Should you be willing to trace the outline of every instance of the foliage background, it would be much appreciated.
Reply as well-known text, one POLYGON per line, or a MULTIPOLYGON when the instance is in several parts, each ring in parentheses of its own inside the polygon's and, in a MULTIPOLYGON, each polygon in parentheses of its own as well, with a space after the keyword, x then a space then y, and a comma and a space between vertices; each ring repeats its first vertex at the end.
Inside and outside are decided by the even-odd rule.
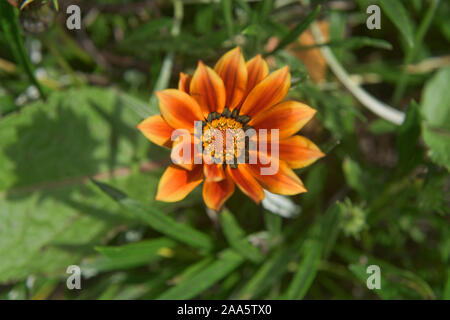
POLYGON ((449 173, 450 165, 450 55, 450 2, 430 0, 398 1, 293 1, 289 0, 155 1, 54 1, 42 4, 35 0, 20 12, 4 0, 0 3, 0 299, 163 299, 167 298, 240 299, 450 299, 449 173), (300 215, 279 216, 288 203, 273 212, 255 204, 238 192, 227 202, 227 210, 217 215, 205 210, 199 189, 179 203, 167 204, 153 201, 158 180, 169 159, 168 151, 149 143, 134 127, 145 116, 158 112, 154 90, 176 86, 179 71, 192 73, 199 58, 211 66, 223 52, 239 44, 247 58, 265 52, 273 69, 289 63, 294 80, 290 95, 318 109, 317 116, 301 133, 318 143, 328 156, 298 172, 310 192, 290 198, 302 209, 300 215), (372 96, 406 113, 406 120, 400 127, 372 114, 347 91, 329 70, 320 82, 313 81, 304 65, 318 65, 324 59, 316 56, 298 59, 299 52, 307 52, 298 39, 313 19, 328 23, 330 48, 345 69, 372 96), (65 285, 67 265, 80 264, 83 273, 82 290, 68 290, 65 285), (68 4, 80 5, 83 21, 82 30, 69 31, 65 26, 68 4), (372 263, 381 266, 381 290, 366 289, 366 267, 372 263), (381 30, 366 29, 366 7, 371 4, 381 5, 381 30), (273 51, 277 38, 282 44, 273 51))

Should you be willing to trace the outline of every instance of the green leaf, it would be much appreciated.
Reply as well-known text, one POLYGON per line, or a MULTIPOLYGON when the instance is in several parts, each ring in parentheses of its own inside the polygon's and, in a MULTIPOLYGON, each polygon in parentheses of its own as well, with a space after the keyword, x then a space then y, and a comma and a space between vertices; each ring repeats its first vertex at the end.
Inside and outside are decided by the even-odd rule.
POLYGON ((450 268, 447 268, 446 276, 446 280, 443 292, 442 299, 445 300, 450 300, 450 268))
POLYGON ((297 51, 308 50, 314 48, 318 48, 323 46, 327 46, 333 48, 359 49, 365 47, 371 47, 383 49, 390 50, 392 49, 392 45, 386 40, 367 37, 360 37, 354 36, 349 38, 340 40, 333 40, 326 43, 320 44, 316 44, 309 46, 302 46, 296 45, 289 49, 297 51))
POLYGON ((292 42, 296 41, 299 37, 309 26, 314 20, 320 11, 321 7, 319 4, 311 13, 310 13, 297 25, 287 34, 282 38, 276 48, 274 49, 269 53, 266 55, 270 55, 273 54, 279 50, 283 48, 292 42))
POLYGON ((136 200, 129 198, 122 192, 106 184, 93 180, 92 180, 100 189, 120 204, 123 209, 130 215, 138 218, 156 230, 176 240, 194 247, 208 251, 213 247, 212 239, 207 235, 199 231, 184 224, 176 222, 175 220, 163 212, 151 206, 146 205, 136 200))
POLYGON ((85 267, 99 271, 106 271, 129 268, 145 265, 158 260, 164 257, 170 257, 173 252, 172 250, 176 245, 175 241, 165 238, 159 238, 157 239, 146 240, 134 243, 127 244, 120 246, 101 246, 94 248, 103 255, 92 263, 86 265, 85 267))
POLYGON ((322 252, 322 244, 318 240, 314 239, 307 239, 302 248, 303 252, 301 262, 295 275, 291 282, 286 294, 286 299, 301 299, 304 297, 312 283, 316 275, 320 260, 322 252))
POLYGON ((238 224, 236 220, 230 211, 226 210, 220 213, 220 219, 224 233, 230 245, 233 249, 244 257, 254 262, 258 262, 262 260, 263 256, 259 249, 252 245, 249 241, 245 236, 245 233, 238 224))
POLYGON ((45 99, 46 95, 43 89, 40 84, 35 77, 33 67, 29 59, 28 54, 25 49, 18 20, 18 10, 6 1, 0 1, 0 25, 14 56, 16 62, 20 64, 24 69, 30 80, 36 87, 39 91, 41 97, 45 99))
POLYGON ((449 105, 450 97, 450 90, 447 89, 450 82, 450 66, 437 72, 426 84, 424 89, 423 98, 421 102, 421 111, 423 119, 422 130, 424 140, 429 149, 429 155, 432 160, 438 164, 444 166, 450 171, 450 109, 449 105))
POLYGON ((289 247, 277 251, 263 263, 241 290, 238 294, 236 298, 245 300, 250 299, 254 299, 258 297, 267 290, 283 276, 287 271, 288 264, 294 260, 299 254, 299 249, 302 245, 302 241, 298 240, 289 247))
POLYGON ((409 47, 414 47, 414 33, 412 24, 409 16, 401 1, 383 0, 379 0, 384 12, 385 12, 391 21, 397 28, 400 33, 401 33, 408 43, 409 47))
POLYGON ((421 160, 421 153, 417 146, 419 142, 420 132, 421 134, 420 120, 419 107, 417 103, 413 101, 407 111, 405 120, 399 128, 398 131, 397 141, 396 141, 399 159, 398 162, 398 170, 405 173, 412 169, 417 162, 421 160))
POLYGON ((118 101, 113 91, 95 88, 51 92, 46 102, 38 101, 23 108, 20 113, 12 114, 0 120, 0 283, 23 279, 33 274, 41 274, 47 276, 65 277, 67 265, 79 263, 80 259, 93 252, 93 246, 101 244, 107 233, 114 236, 114 226, 118 224, 130 224, 130 220, 122 216, 110 199, 98 197, 97 190, 86 184, 88 175, 96 175, 102 179, 116 176, 115 169, 119 168, 120 175, 115 178, 114 185, 124 187, 144 201, 151 202, 156 191, 157 175, 142 172, 135 174, 128 167, 140 154, 145 155, 141 146, 147 140, 133 127, 141 120, 136 114, 118 101))
POLYGON ((230 38, 232 37, 234 33, 233 28, 234 30, 233 24, 232 7, 233 5, 232 0, 221 0, 221 2, 222 10, 226 27, 228 34, 230 38))
POLYGON ((311 234, 301 247, 301 262, 285 294, 284 298, 289 299, 301 299, 305 296, 314 280, 318 271, 319 264, 322 258, 326 258, 331 252, 337 239, 340 229, 340 225, 339 221, 341 217, 340 212, 340 207, 339 203, 336 203, 328 209, 324 216, 319 219, 310 229, 311 234))
POLYGON ((435 295, 430 286, 422 279, 414 273, 408 270, 403 270, 392 265, 387 262, 357 251, 357 250, 350 249, 342 250, 342 248, 337 251, 339 255, 349 262, 349 268, 358 279, 363 287, 366 287, 367 280, 370 274, 367 273, 367 267, 370 265, 376 265, 380 267, 381 282, 380 280, 381 289, 376 289, 372 291, 380 297, 380 298, 389 300, 394 299, 398 299, 407 297, 411 299, 423 298, 424 299, 434 299, 435 295), (361 261, 361 257, 365 257, 362 263, 361 261))
POLYGON ((186 277, 178 284, 168 290, 157 298, 161 300, 166 300, 177 299, 175 300, 190 299, 197 296, 225 277, 238 267, 245 261, 243 257, 232 250, 226 249, 218 254, 217 260, 208 266, 192 274, 188 277, 186 277))

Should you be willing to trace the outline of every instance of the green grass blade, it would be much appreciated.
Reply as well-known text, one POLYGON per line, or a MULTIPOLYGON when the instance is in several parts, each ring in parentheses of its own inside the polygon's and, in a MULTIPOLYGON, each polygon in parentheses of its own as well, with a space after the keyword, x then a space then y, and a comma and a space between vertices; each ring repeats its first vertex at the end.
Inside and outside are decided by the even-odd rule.
POLYGON ((296 26, 287 34, 281 39, 277 47, 269 53, 266 55, 271 55, 283 48, 289 44, 297 40, 301 34, 305 31, 314 20, 317 16, 320 11, 321 7, 319 4, 310 14, 309 14, 296 26))
POLYGON ((291 246, 282 250, 277 251, 274 255, 265 261, 262 265, 245 285, 237 295, 236 299, 254 299, 258 297, 271 287, 275 283, 286 273, 288 264, 298 257, 300 248, 302 244, 302 240, 298 240, 291 246))
POLYGON ((228 275, 243 263, 246 260, 239 254, 230 249, 227 249, 219 253, 219 258, 214 262, 205 268, 187 277, 175 286, 169 289, 157 298, 161 300, 180 299, 190 299, 197 296, 228 275))
POLYGON ((313 239, 309 239, 305 241, 303 248, 302 248, 304 252, 303 257, 297 272, 296 272, 292 281, 287 291, 286 298, 289 299, 302 299, 305 295, 310 287, 317 273, 321 257, 323 246, 318 240, 313 239))
POLYGON ((224 234, 228 242, 233 249, 244 257, 254 262, 260 262, 263 258, 263 256, 259 249, 252 245, 247 239, 244 232, 238 224, 236 220, 230 211, 226 210, 220 214, 220 218, 224 234))
POLYGON ((401 1, 383 0, 379 0, 383 10, 405 39, 410 47, 414 47, 414 36, 413 27, 409 16, 408 15, 407 11, 403 5, 401 1))
POLYGON ((234 33, 233 20, 232 11, 233 1, 231 0, 221 0, 221 5, 225 23, 228 35, 231 39, 234 33))
POLYGON ((323 217, 320 218, 316 224, 311 227, 311 234, 302 247, 302 258, 298 269, 295 274, 293 279, 285 294, 285 298, 290 299, 302 299, 308 291, 316 276, 321 259, 327 257, 331 252, 337 239, 340 229, 340 225, 339 221, 340 217, 340 207, 339 203, 336 203, 328 209, 323 217))
POLYGON ((179 223, 163 212, 155 208, 146 205, 138 201, 129 198, 122 192, 106 184, 93 180, 92 180, 100 189, 120 204, 123 209, 128 213, 146 223, 154 229, 166 235, 171 238, 196 248, 208 251, 213 247, 212 239, 207 235, 192 228, 184 224, 179 223))
POLYGON ((27 52, 26 51, 24 45, 18 20, 18 10, 11 5, 6 1, 0 1, 0 24, 6 39, 9 44, 15 59, 18 64, 20 64, 28 76, 31 82, 35 85, 43 99, 45 99, 46 95, 43 89, 34 75, 34 71, 27 52))
POLYGON ((170 255, 171 249, 176 246, 176 242, 167 238, 159 238, 157 239, 146 240, 119 246, 100 246, 95 248, 102 256, 92 263, 87 265, 86 267, 91 268, 97 271, 106 271, 129 268, 145 265, 170 255))

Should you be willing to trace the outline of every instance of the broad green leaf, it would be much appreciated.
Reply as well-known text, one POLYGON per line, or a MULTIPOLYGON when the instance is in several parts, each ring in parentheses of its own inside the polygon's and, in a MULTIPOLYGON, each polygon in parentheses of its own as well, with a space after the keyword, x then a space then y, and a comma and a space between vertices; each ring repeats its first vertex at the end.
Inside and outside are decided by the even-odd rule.
POLYGON ((450 90, 447 89, 450 82, 450 66, 437 72, 427 83, 425 87, 421 104, 421 113, 424 120, 422 127, 423 138, 426 144, 430 149, 428 154, 434 162, 445 167, 450 171, 450 103, 450 90))
POLYGON ((121 208, 130 215, 138 218, 156 230, 174 239, 200 249, 209 250, 213 247, 212 239, 207 235, 199 231, 184 224, 176 222, 175 220, 163 212, 151 206, 146 205, 136 200, 129 198, 122 192, 106 184, 93 180, 94 183, 104 192, 120 204, 121 208))
POLYGON ((243 257, 232 250, 226 249, 218 254, 217 260, 203 269, 185 278, 178 284, 168 290, 157 298, 161 300, 180 299, 190 299, 197 296, 225 277, 242 264, 245 260, 243 257))
POLYGON ((245 232, 241 228, 236 220, 230 211, 226 210, 220 213, 220 219, 224 234, 228 241, 230 245, 233 249, 244 257, 254 262, 258 262, 262 260, 263 256, 259 249, 252 245, 249 241, 245 236, 245 232))
POLYGON ((25 71, 29 78, 31 83, 35 85, 39 91, 41 96, 45 99, 46 95, 42 87, 36 78, 34 74, 34 70, 29 58, 28 54, 25 49, 18 20, 18 10, 6 1, 0 1, 0 25, 7 40, 16 61, 16 62, 20 64, 25 71))
POLYGON ((99 246, 94 249, 103 255, 91 263, 88 263, 85 267, 99 271, 106 271, 120 269, 131 268, 142 265, 145 265, 165 257, 170 257, 174 254, 172 249, 177 245, 175 241, 165 238, 158 238, 127 244, 120 246, 99 246))
POLYGON ((379 0, 383 10, 389 18, 393 24, 397 27, 398 30, 406 40, 410 48, 414 46, 414 33, 412 23, 407 11, 403 5, 401 1, 383 0, 379 0))
POLYGON ((133 195, 147 202, 152 200, 160 173, 135 173, 127 167, 145 151, 146 141, 134 127, 141 119, 132 110, 119 103, 113 91, 101 89, 75 89, 52 93, 45 103, 39 101, 24 107, 20 113, 10 115, 0 120, 0 282, 19 280, 34 274, 39 274, 65 277, 67 265, 79 263, 81 258, 93 252, 93 246, 100 245, 105 236, 119 223, 135 223, 121 215, 116 206, 110 199, 99 197, 95 189, 86 184, 88 175, 97 175, 100 180, 116 176, 116 168, 120 174, 112 183, 116 186, 125 187, 133 195))
POLYGON ((282 38, 276 48, 269 53, 267 54, 270 55, 274 53, 283 48, 289 44, 297 40, 300 35, 305 31, 314 20, 320 11, 321 7, 320 5, 319 5, 310 13, 297 25, 287 34, 282 38))

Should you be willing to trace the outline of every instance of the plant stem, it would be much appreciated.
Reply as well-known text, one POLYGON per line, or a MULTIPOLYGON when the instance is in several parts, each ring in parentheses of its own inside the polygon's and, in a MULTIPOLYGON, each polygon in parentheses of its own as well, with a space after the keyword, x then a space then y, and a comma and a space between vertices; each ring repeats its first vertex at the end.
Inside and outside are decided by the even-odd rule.
MULTIPOLYGON (((353 81, 331 51, 327 46, 320 47, 320 49, 327 63, 336 76, 342 83, 355 97, 359 102, 371 111, 382 118, 397 125, 401 125, 404 121, 405 115, 402 111, 397 110, 377 100, 356 84, 353 81)), ((311 25, 311 31, 317 43, 321 43, 325 42, 324 38, 319 27, 315 21, 311 25)))

